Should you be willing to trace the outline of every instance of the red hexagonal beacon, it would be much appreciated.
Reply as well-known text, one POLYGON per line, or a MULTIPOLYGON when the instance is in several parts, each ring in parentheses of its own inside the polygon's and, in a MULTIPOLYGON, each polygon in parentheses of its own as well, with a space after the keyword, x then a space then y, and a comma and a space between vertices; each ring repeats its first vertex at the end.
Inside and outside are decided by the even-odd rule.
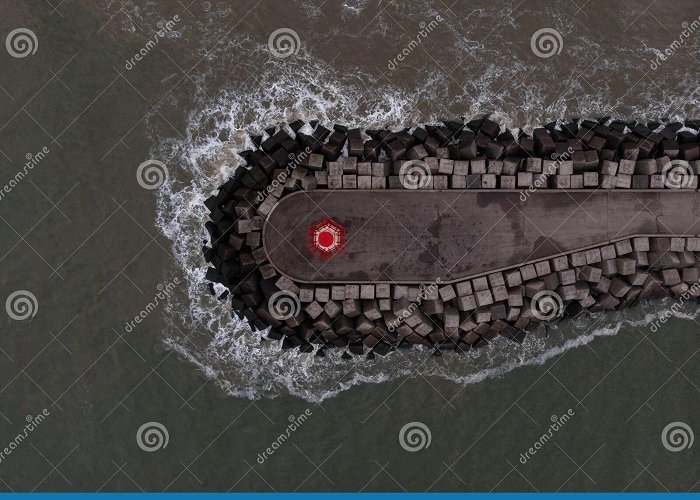
POLYGON ((324 218, 309 226, 307 233, 308 235, 308 248, 311 253, 324 260, 328 260, 344 249, 346 231, 344 227, 328 217, 324 218))

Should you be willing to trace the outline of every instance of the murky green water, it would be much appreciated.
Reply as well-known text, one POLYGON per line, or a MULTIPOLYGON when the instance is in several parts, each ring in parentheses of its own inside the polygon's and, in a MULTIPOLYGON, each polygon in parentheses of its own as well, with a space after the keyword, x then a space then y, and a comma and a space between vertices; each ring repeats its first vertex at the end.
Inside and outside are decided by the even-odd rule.
POLYGON ((30 317, 20 321, 3 312, 0 345, 0 448, 0 489, 20 491, 187 491, 191 490, 494 491, 698 491, 698 446, 671 452, 661 441, 667 424, 680 423, 698 433, 700 400, 697 304, 688 304, 654 334, 645 323, 672 303, 647 304, 619 314, 559 325, 547 339, 537 336, 523 349, 504 343, 476 356, 432 358, 400 354, 380 363, 323 361, 281 353, 234 325, 224 309, 198 282, 200 232, 198 203, 229 171, 236 158, 218 151, 246 147, 243 131, 294 118, 394 126, 491 111, 507 126, 534 125, 559 117, 613 115, 642 119, 691 115, 697 111, 698 41, 694 35, 657 70, 649 70, 656 54, 678 37, 682 22, 698 18, 691 1, 646 8, 634 2, 552 5, 540 10, 524 4, 465 5, 347 2, 343 4, 159 2, 53 3, 31 1, 2 5, 1 36, 23 26, 35 32, 37 52, 19 59, 0 49, 0 185, 10 185, 29 155, 49 150, 0 200, 0 289, 3 301, 16 290, 35 296, 30 317), (301 39, 298 55, 284 60, 272 59, 266 45, 269 34, 279 27, 292 27, 301 39), (529 44, 532 32, 548 25, 562 33, 563 51, 546 61, 535 58, 529 44), (147 158, 166 163, 168 182, 153 190, 140 186, 135 173, 147 158), (436 14, 444 19, 396 70, 386 66, 436 14), (137 442, 140 427, 152 421, 160 425, 160 440, 137 442), (153 32, 177 15, 179 20, 161 38, 153 32), (551 432, 553 422, 567 413, 567 421, 551 432))

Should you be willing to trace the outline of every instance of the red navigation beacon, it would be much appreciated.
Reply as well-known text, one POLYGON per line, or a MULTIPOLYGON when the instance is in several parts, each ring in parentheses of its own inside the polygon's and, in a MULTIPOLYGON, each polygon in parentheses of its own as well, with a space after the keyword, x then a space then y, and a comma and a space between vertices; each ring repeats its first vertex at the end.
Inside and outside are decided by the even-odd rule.
POLYGON ((345 236, 346 232, 345 228, 328 217, 325 217, 308 227, 308 250, 313 254, 324 260, 328 260, 343 249, 345 244, 345 236))

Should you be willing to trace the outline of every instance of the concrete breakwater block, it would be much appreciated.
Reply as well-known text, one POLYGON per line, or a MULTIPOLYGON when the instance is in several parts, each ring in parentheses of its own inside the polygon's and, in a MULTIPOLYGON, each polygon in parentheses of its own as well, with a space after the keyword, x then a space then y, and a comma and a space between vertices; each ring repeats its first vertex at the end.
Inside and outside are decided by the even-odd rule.
POLYGON ((399 130, 377 129, 364 130, 297 121, 265 130, 257 149, 239 152, 244 161, 205 203, 211 214, 204 225, 210 238, 202 253, 209 264, 205 280, 226 286, 233 314, 248 323, 252 331, 280 342, 281 347, 322 354, 326 348, 339 347, 354 355, 369 353, 385 355, 394 349, 419 345, 438 351, 464 352, 487 346, 500 336, 520 344, 543 323, 632 306, 642 300, 671 295, 693 301, 700 293, 700 215, 698 133, 695 122, 646 124, 607 119, 559 122, 526 132, 512 132, 488 117, 472 121, 454 120, 399 130))

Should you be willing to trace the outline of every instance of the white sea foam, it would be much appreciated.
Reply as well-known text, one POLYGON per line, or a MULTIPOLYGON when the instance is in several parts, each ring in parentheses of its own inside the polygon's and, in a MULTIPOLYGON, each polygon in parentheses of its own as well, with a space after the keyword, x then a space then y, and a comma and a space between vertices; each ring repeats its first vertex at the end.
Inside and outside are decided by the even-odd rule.
MULTIPOLYGON (((558 98, 545 102, 552 92, 537 84, 537 79, 526 63, 494 64, 479 73, 469 73, 469 89, 458 89, 435 68, 427 68, 413 75, 411 87, 386 83, 377 75, 356 70, 339 74, 315 56, 307 42, 296 57, 281 62, 271 59, 255 69, 255 77, 231 87, 200 92, 195 99, 184 139, 160 138, 152 154, 168 163, 170 178, 159 192, 156 225, 172 243, 174 256, 187 288, 172 296, 167 308, 169 326, 164 343, 218 384, 227 394, 250 398, 274 397, 287 392, 310 401, 321 401, 359 384, 378 383, 402 377, 433 376, 451 380, 458 384, 471 384, 503 375, 519 367, 539 365, 570 350, 625 330, 633 334, 669 306, 669 301, 645 305, 623 312, 566 322, 551 328, 548 339, 541 332, 531 334, 522 347, 499 337, 490 347, 461 355, 448 354, 436 359, 425 350, 398 351, 383 358, 342 360, 336 349, 322 358, 281 349, 279 342, 261 341, 260 333, 251 333, 243 323, 231 318, 229 302, 220 302, 208 293, 204 277, 206 267, 200 249, 207 236, 203 228, 208 212, 202 203, 231 173, 240 160, 234 152, 253 147, 247 133, 258 132, 277 122, 317 119, 328 125, 337 122, 362 127, 390 126, 394 128, 461 114, 470 118, 490 111, 503 127, 521 127, 527 131, 558 116, 569 116, 570 107, 580 116, 616 115, 651 119, 668 115, 679 118, 683 110, 675 109, 672 100, 655 95, 651 86, 640 85, 638 104, 631 106, 602 92, 589 96, 584 83, 576 82, 558 98), (430 102, 435 114, 427 116, 415 108, 422 101, 430 102), (513 71, 521 74, 509 83, 513 71)), ((446 22, 445 29, 454 30, 454 47, 447 50, 482 50, 492 55, 492 48, 485 47, 446 22)), ((242 36, 231 36, 228 47, 244 47, 253 62, 265 54, 265 47, 242 36)), ((348 16, 365 7, 363 1, 345 3, 348 16)), ((697 311, 689 304, 675 316, 695 318, 697 311)), ((605 63, 624 73, 624 60, 605 63)), ((678 84, 695 88, 691 73, 678 84)), ((507 24, 517 26, 517 18, 508 16, 507 24)))

